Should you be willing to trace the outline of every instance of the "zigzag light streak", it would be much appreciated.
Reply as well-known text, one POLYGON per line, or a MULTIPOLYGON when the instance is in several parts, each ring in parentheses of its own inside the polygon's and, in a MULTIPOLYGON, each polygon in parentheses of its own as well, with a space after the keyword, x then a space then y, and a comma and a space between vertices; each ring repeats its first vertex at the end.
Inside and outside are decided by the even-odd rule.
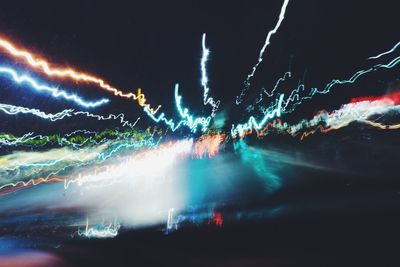
POLYGON ((99 155, 101 155, 103 150, 107 149, 107 145, 102 145, 95 148, 91 148, 78 150, 74 150, 65 148, 59 148, 51 150, 39 152, 16 152, 10 155, 2 156, 0 163, 0 172, 8 171, 12 171, 23 168, 27 169, 28 168, 44 168, 57 166, 61 165, 65 163, 84 162, 89 162, 97 159, 99 155))
POLYGON ((73 179, 65 180, 64 188, 67 189, 74 184, 81 186, 86 183, 93 183, 97 184, 102 183, 109 184, 115 182, 116 177, 123 177, 123 179, 130 179, 132 176, 132 170, 135 170, 134 173, 136 177, 141 176, 147 177, 156 176, 163 176, 164 174, 165 167, 168 166, 180 156, 188 155, 192 149, 193 143, 193 139, 185 139, 175 142, 161 145, 153 150, 145 151, 127 158, 124 160, 120 160, 121 163, 108 167, 102 172, 95 172, 94 174, 84 175, 85 176, 79 175, 79 177, 73 179), (154 162, 157 162, 157 168, 154 168, 154 162))
POLYGON ((295 107, 301 104, 304 100, 311 99, 314 95, 319 94, 325 94, 329 93, 332 87, 336 85, 351 84, 355 83, 358 79, 366 74, 376 71, 383 68, 388 69, 392 68, 396 66, 400 63, 400 56, 394 59, 386 64, 378 64, 368 69, 358 71, 348 79, 342 80, 334 79, 323 88, 319 89, 315 87, 310 89, 309 93, 306 96, 300 97, 299 92, 305 90, 304 84, 300 84, 296 89, 294 89, 286 100, 284 100, 283 107, 283 113, 290 113, 294 111, 295 107), (295 102, 292 108, 288 110, 286 109, 291 102, 295 102))
POLYGON ((146 104, 147 100, 145 97, 146 96, 142 93, 140 88, 138 88, 137 96, 132 93, 131 94, 133 99, 137 100, 139 105, 149 110, 153 115, 156 114, 161 107, 161 105, 160 105, 155 109, 151 108, 150 104, 146 104))
MULTIPOLYGON (((279 86, 282 82, 286 81, 286 79, 291 78, 291 71, 287 71, 284 75, 277 80, 271 92, 269 92, 264 88, 262 88, 260 94, 259 92, 259 97, 257 97, 253 103, 253 104, 248 105, 246 109, 247 112, 250 112, 254 110, 256 105, 260 103, 263 99, 264 93, 268 98, 271 97, 272 97, 279 86)), ((265 115, 268 111, 268 108, 266 111, 262 106, 259 106, 259 108, 265 115)))
MULTIPOLYGON (((56 134, 47 136, 45 135, 37 135, 33 136, 33 132, 22 135, 24 136, 19 137, 12 134, 4 134, 0 133, 0 145, 11 146, 25 145, 30 146, 38 147, 43 146, 49 143, 57 143, 61 146, 67 145, 71 145, 76 148, 80 148, 86 144, 92 144, 99 145, 103 142, 96 142, 96 138, 90 138, 92 137, 85 138, 82 136, 75 136, 68 138, 68 133, 66 138, 56 134), (79 140, 80 142, 76 141, 79 140)), ((98 134, 97 132, 93 132, 94 134, 98 134)))
POLYGON ((146 107, 154 114, 158 111, 161 106, 159 106, 155 109, 152 109, 149 104, 145 104, 146 100, 143 94, 142 95, 139 88, 138 90, 138 94, 136 95, 132 93, 125 93, 113 87, 106 82, 102 79, 89 74, 77 71, 71 68, 54 68, 50 67, 48 62, 43 59, 36 58, 28 51, 16 48, 16 46, 11 43, 3 38, 0 38, 0 47, 12 56, 17 58, 21 58, 28 64, 33 68, 38 69, 42 71, 47 75, 51 77, 67 78, 71 79, 75 81, 82 81, 96 84, 103 89, 107 91, 111 92, 116 96, 124 97, 129 99, 138 100, 139 105, 146 107))
MULTIPOLYGON (((56 182, 64 182, 65 179, 57 177, 46 178, 40 177, 41 178, 31 179, 27 181, 19 181, 15 183, 8 183, 0 186, 0 190, 2 190, 6 188, 13 188, 14 190, 19 187, 27 187, 31 185, 34 186, 36 186, 43 183, 56 182)), ((0 192, 3 193, 5 192, 0 192)))
MULTIPOLYGON (((96 183, 100 181, 107 181, 111 170, 117 173, 121 166, 125 166, 131 160, 141 160, 143 156, 156 156, 163 155, 163 158, 171 156, 171 153, 179 154, 180 153, 188 153, 192 146, 193 140, 186 140, 168 144, 147 152, 140 153, 132 157, 128 157, 124 163, 115 165, 114 167, 105 165, 105 172, 99 175, 96 170, 94 175, 80 175, 76 178, 59 178, 60 173, 70 167, 76 168, 93 164, 98 164, 103 162, 109 158, 114 154, 119 152, 124 148, 132 147, 141 148, 150 142, 143 140, 139 142, 131 144, 130 142, 120 145, 110 151, 103 151, 108 147, 104 145, 98 147, 97 152, 91 149, 85 151, 81 150, 76 151, 72 150, 59 149, 48 152, 41 153, 33 152, 23 152, 16 155, 5 156, 0 159, 1 164, 2 178, 6 178, 5 174, 9 171, 26 170, 31 167, 34 171, 27 175, 18 174, 18 176, 31 176, 36 174, 40 175, 40 178, 32 179, 26 181, 10 182, 0 186, 0 193, 8 193, 24 187, 35 186, 43 183, 54 182, 64 182, 64 188, 68 189, 69 185, 77 183, 82 186, 83 181, 96 183), (47 169, 52 172, 44 176, 43 173, 47 169), (58 155, 54 155, 57 151, 59 151, 58 155)), ((155 148, 155 146, 150 144, 148 148, 155 148)))
MULTIPOLYGON (((156 143, 152 134, 146 132, 142 133, 135 130, 121 132, 114 130, 106 130, 102 132, 93 132, 82 130, 84 131, 79 130, 69 134, 67 134, 63 137, 57 134, 51 135, 37 135, 33 136, 33 133, 26 134, 21 137, 18 137, 12 134, 6 134, 0 133, 0 145, 11 146, 17 146, 21 145, 26 146, 40 147, 49 144, 57 144, 60 146, 71 146, 76 149, 80 149, 86 146, 98 146, 102 144, 107 144, 111 145, 119 141, 125 142, 108 152, 107 158, 116 152, 124 148, 141 148, 145 146, 150 147, 156 147, 161 140, 161 136, 156 143), (84 132, 84 134, 80 134, 80 132, 84 132)), ((98 155, 101 159, 104 157, 103 153, 98 155)))
POLYGON ((210 52, 206 45, 206 35, 204 32, 202 40, 202 50, 201 65, 201 82, 203 89, 203 99, 204 105, 208 104, 212 106, 212 114, 208 117, 194 117, 190 115, 188 109, 182 107, 182 96, 179 95, 179 84, 175 84, 175 103, 181 119, 178 123, 175 123, 173 119, 167 119, 164 113, 161 113, 157 118, 146 106, 144 109, 148 116, 154 121, 158 123, 163 122, 168 126, 169 126, 172 131, 176 131, 180 126, 185 125, 194 133, 197 131, 198 124, 202 126, 202 130, 203 132, 207 131, 209 125, 212 117, 214 117, 221 101, 216 101, 211 97, 208 96, 209 89, 208 85, 208 81, 206 63, 208 59, 210 52))
POLYGON ((17 106, 5 104, 0 103, 0 111, 2 111, 9 115, 24 114, 31 114, 42 118, 47 120, 54 121, 60 120, 64 118, 65 117, 71 116, 71 112, 75 111, 72 109, 66 109, 62 111, 55 114, 51 114, 51 113, 47 114, 43 112, 38 109, 33 109, 17 106))
POLYGON ((205 132, 207 131, 209 123, 210 123, 211 117, 193 117, 193 116, 189 114, 189 110, 187 108, 183 108, 181 102, 182 97, 180 96, 178 92, 179 88, 179 84, 175 84, 175 100, 176 106, 181 117, 184 122, 183 123, 190 128, 192 132, 196 132, 197 130, 197 126, 200 125, 202 126, 202 131, 205 132))
POLYGON ((158 142, 154 144, 153 142, 149 142, 149 140, 142 140, 138 142, 126 143, 121 144, 114 148, 110 151, 103 152, 98 155, 97 159, 104 161, 120 151, 120 150, 130 148, 134 148, 138 149, 143 147, 146 145, 149 147, 156 147, 158 144, 158 142))
POLYGON ((323 133, 327 133, 331 131, 340 129, 348 126, 354 122, 358 122, 368 124, 373 127, 385 130, 392 130, 400 128, 400 124, 384 124, 371 119, 375 116, 379 115, 396 114, 400 113, 400 94, 398 91, 379 97, 369 97, 352 99, 352 103, 346 104, 339 109, 332 112, 321 111, 310 120, 302 120, 296 124, 292 125, 285 123, 274 124, 270 126, 276 129, 280 132, 286 132, 293 136, 301 135, 301 140, 319 131, 323 133))
MULTIPOLYGON (((322 133, 326 133, 346 127, 350 125, 350 123, 355 122, 363 123, 382 130, 395 130, 400 129, 400 124, 385 124, 368 119, 364 119, 355 117, 352 119, 348 119, 347 121, 343 121, 341 122, 337 121, 335 125, 332 125, 325 127, 321 125, 317 125, 314 129, 310 130, 307 130, 302 133, 300 139, 303 140, 304 138, 314 134, 319 131, 322 133)), ((294 132, 294 133, 289 132, 292 136, 296 136, 298 133, 294 132)), ((397 110, 397 113, 400 109, 400 107, 396 107, 396 108, 391 110, 397 110)))
POLYGON ((277 90, 281 83, 285 82, 286 80, 291 78, 292 76, 291 67, 293 58, 293 54, 290 58, 289 63, 288 71, 286 71, 282 77, 281 77, 276 81, 274 86, 270 92, 268 92, 265 88, 261 88, 258 99, 257 96, 252 104, 248 105, 246 109, 247 112, 250 112, 254 110, 256 105, 258 105, 258 107, 262 113, 266 114, 266 110, 263 106, 259 105, 262 100, 263 102, 264 95, 265 95, 269 98, 273 96, 276 90, 277 90))
POLYGON ((164 122, 167 126, 171 127, 170 128, 173 132, 177 130, 184 122, 183 120, 179 121, 176 125, 175 122, 174 123, 173 119, 168 119, 165 117, 165 113, 161 113, 158 117, 156 117, 146 108, 144 108, 144 110, 149 117, 154 121, 157 123, 162 122, 164 122))
POLYGON ((101 120, 117 120, 119 119, 122 126, 129 126, 132 130, 140 119, 140 117, 135 120, 137 121, 131 122, 130 122, 124 119, 124 115, 125 114, 121 113, 117 115, 113 114, 109 114, 109 115, 105 117, 105 116, 94 114, 88 112, 82 111, 76 111, 78 112, 74 112, 73 115, 85 115, 86 117, 90 117, 95 118, 100 121, 101 120))
POLYGON ((182 107, 182 96, 179 95, 179 84, 175 84, 175 104, 181 118, 181 120, 177 123, 174 122, 173 119, 167 119, 164 113, 162 113, 157 117, 150 113, 146 107, 144 110, 148 116, 158 123, 162 121, 168 126, 169 126, 172 131, 175 131, 183 125, 186 125, 193 133, 197 132, 198 125, 202 125, 201 131, 206 133, 211 120, 211 116, 207 117, 195 117, 189 114, 189 109, 182 107))
MULTIPOLYGON (((80 173, 77 177, 63 178, 59 178, 56 173, 52 173, 45 177, 23 181, 13 182, 1 185, 0 190, 8 192, 22 187, 35 186, 43 183, 54 182, 64 182, 64 188, 67 189, 74 184, 81 186, 86 183, 102 184, 109 184, 115 182, 116 177, 122 177, 129 180, 132 175, 131 170, 135 170, 135 175, 140 176, 156 176, 163 175, 163 170, 178 158, 185 155, 189 155, 193 145, 193 139, 186 139, 175 142, 171 142, 161 145, 156 148, 126 157, 124 160, 119 160, 120 163, 110 166, 106 165, 103 172, 95 170, 93 174, 81 175, 80 173), (158 168, 150 168, 154 165, 154 161, 158 163, 158 168)), ((101 162, 105 160, 106 158, 100 156, 96 158, 101 162)), ((48 163, 51 164, 50 160, 48 163)))
POLYGON ((252 130, 253 128, 256 130, 260 130, 271 120, 275 118, 281 117, 282 105, 284 97, 284 94, 281 94, 274 109, 269 111, 263 118, 260 122, 256 122, 258 121, 252 116, 249 118, 247 122, 243 124, 238 124, 236 127, 233 123, 231 130, 231 137, 236 138, 239 134, 240 138, 244 136, 246 132, 252 130))
POLYGON ((261 93, 260 94, 259 98, 256 99, 256 104, 260 103, 263 99, 263 94, 267 95, 267 97, 272 97, 274 93, 281 83, 285 81, 289 78, 291 78, 291 73, 289 70, 288 72, 284 72, 286 73, 282 77, 277 80, 273 88, 270 93, 264 88, 263 88, 261 93))
POLYGON ((124 115, 125 114, 121 113, 117 115, 113 114, 109 114, 108 116, 104 116, 90 113, 86 111, 76 111, 73 109, 66 109, 60 112, 53 114, 44 112, 37 109, 33 109, 17 106, 5 104, 0 103, 0 111, 2 111, 9 115, 24 114, 31 114, 39 117, 43 119, 49 120, 53 122, 59 120, 61 120, 67 117, 82 115, 104 121, 105 120, 119 120, 122 126, 129 126, 132 130, 139 120, 140 116, 135 122, 130 122, 124 119, 124 115))
POLYGON ((90 227, 89 226, 89 222, 87 217, 86 223, 86 227, 84 231, 78 230, 78 234, 79 236, 83 236, 89 238, 111 238, 116 237, 121 226, 118 222, 111 223, 107 225, 97 225, 90 227))
POLYGON ((261 50, 260 51, 257 63, 253 66, 252 71, 247 77, 245 81, 244 82, 244 87, 241 92, 239 96, 236 97, 236 105, 238 105, 242 103, 244 97, 250 86, 250 80, 254 75, 259 65, 263 60, 264 53, 267 47, 270 43, 270 40, 273 34, 276 34, 285 16, 287 6, 289 2, 289 0, 284 0, 284 2, 281 9, 278 21, 274 28, 275 29, 270 30, 266 38, 266 40, 261 50))
MULTIPOLYGON (((62 172, 71 167, 75 168, 80 167, 87 166, 94 163, 98 164, 104 162, 116 154, 120 152, 125 151, 129 148, 131 152, 133 147, 135 149, 140 149, 146 146, 149 148, 154 148, 158 146, 158 141, 156 144, 150 139, 146 140, 143 140, 139 142, 129 142, 118 146, 110 151, 99 153, 97 157, 96 156, 96 161, 78 162, 64 166, 63 168, 58 168, 57 170, 50 173, 45 178, 50 178, 58 175, 62 172)), ((110 168, 106 167, 106 171, 103 176, 91 175, 83 176, 79 175, 79 177, 75 179, 64 180, 64 188, 68 189, 69 185, 76 183, 80 186, 83 182, 83 180, 90 182, 94 182, 108 180, 107 175, 111 169, 121 167, 121 165, 116 165, 118 166, 110 168)))
POLYGON ((207 63, 210 52, 210 51, 206 46, 206 35, 204 32, 202 40, 202 47, 201 68, 201 77, 202 75, 201 81, 204 91, 203 99, 204 103, 204 106, 208 104, 212 106, 212 110, 211 117, 214 117, 217 110, 220 104, 220 100, 216 101, 211 97, 208 97, 209 88, 208 85, 208 81, 206 63, 207 63))
POLYGON ((80 97, 74 94, 70 94, 64 91, 54 87, 50 87, 45 85, 40 84, 34 79, 26 75, 19 75, 16 71, 11 68, 4 67, 0 67, 0 73, 6 74, 12 78, 16 83, 21 84, 26 83, 32 88, 38 91, 45 91, 50 92, 53 97, 58 98, 63 98, 67 100, 72 101, 79 105, 83 107, 89 108, 98 106, 109 102, 109 99, 103 99, 93 102, 89 102, 84 100, 80 97))
POLYGON ((30 139, 35 137, 30 137, 34 134, 32 133, 28 133, 26 134, 25 134, 21 137, 16 137, 10 134, 1 134, 0 137, 0 144, 3 145, 11 146, 23 143, 25 140, 30 139))
POLYGON ((320 125, 314 130, 303 132, 301 139, 314 133, 319 129, 324 133, 346 127, 351 123, 355 121, 368 124, 374 127, 382 129, 399 129, 399 124, 387 125, 369 119, 373 116, 378 114, 382 115, 390 113, 399 113, 400 109, 399 100, 400 92, 395 92, 378 98, 372 101, 367 100, 348 104, 342 106, 341 109, 335 111, 328 114, 322 113, 314 117, 310 122, 302 123, 302 126, 292 126, 290 130, 292 135, 307 125, 316 125, 319 121, 323 121, 326 123, 326 127, 321 127, 320 125))

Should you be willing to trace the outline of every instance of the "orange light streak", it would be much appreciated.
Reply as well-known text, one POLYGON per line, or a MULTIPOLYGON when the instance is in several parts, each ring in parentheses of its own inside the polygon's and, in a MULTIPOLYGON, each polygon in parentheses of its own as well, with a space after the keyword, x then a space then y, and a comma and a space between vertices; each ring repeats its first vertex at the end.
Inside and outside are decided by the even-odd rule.
POLYGON ((93 75, 82 72, 77 71, 71 68, 62 68, 50 67, 49 63, 45 60, 41 58, 36 57, 31 53, 23 49, 18 48, 12 43, 3 38, 0 37, 0 48, 10 55, 16 58, 22 59, 26 63, 35 69, 41 70, 44 73, 50 77, 56 77, 60 78, 71 79, 75 81, 82 81, 95 84, 105 90, 111 92, 116 96, 118 96, 130 99, 137 100, 140 106, 144 107, 150 110, 151 113, 154 114, 158 111, 161 106, 160 104, 156 109, 151 108, 150 104, 146 104, 146 99, 140 88, 138 90, 138 94, 136 95, 133 93, 124 93, 116 88, 112 86, 102 79, 93 75))

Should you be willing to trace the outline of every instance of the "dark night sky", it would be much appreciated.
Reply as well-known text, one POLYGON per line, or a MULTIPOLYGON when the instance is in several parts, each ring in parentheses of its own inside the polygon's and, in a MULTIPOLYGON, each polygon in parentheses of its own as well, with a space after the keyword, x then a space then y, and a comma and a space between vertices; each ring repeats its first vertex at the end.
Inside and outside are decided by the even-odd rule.
MULTIPOLYGON (((207 44, 212 53, 208 64, 212 97, 222 100, 221 110, 227 110, 232 122, 243 119, 241 115, 245 106, 238 108, 234 106, 234 99, 239 93, 245 78, 254 64, 268 32, 276 23, 282 1, 122 1, 99 3, 95 1, 10 1, 2 3, 0 15, 0 31, 3 35, 59 64, 65 64, 103 77, 113 85, 126 91, 142 88, 152 105, 162 104, 164 110, 170 117, 174 117, 173 86, 178 81, 186 105, 197 115, 207 115, 210 111, 201 104, 202 90, 200 83, 201 34, 207 32, 207 44)), ((370 65, 365 58, 391 48, 399 40, 396 19, 396 1, 379 1, 379 5, 370 1, 290 1, 284 22, 277 35, 272 38, 272 43, 265 55, 265 60, 258 71, 247 99, 252 100, 263 86, 269 88, 288 69, 289 59, 292 55, 293 87, 306 72, 306 86, 323 86, 334 78, 347 78, 357 70, 370 65)), ((324 108, 333 110, 353 96, 384 93, 388 83, 398 76, 390 72, 359 83, 352 87, 342 86, 328 96, 319 97, 298 110, 298 117, 310 116, 314 111, 324 108)), ((88 97, 110 97, 113 103, 109 106, 98 109, 99 112, 125 112, 132 120, 138 116, 145 117, 135 104, 111 96, 94 87, 62 83, 69 90, 77 90, 88 97)), ((60 111, 60 105, 55 105, 53 100, 30 94, 21 99, 21 93, 15 92, 5 92, 4 98, 10 97, 15 104, 36 107, 39 100, 43 109, 49 111, 60 111)))

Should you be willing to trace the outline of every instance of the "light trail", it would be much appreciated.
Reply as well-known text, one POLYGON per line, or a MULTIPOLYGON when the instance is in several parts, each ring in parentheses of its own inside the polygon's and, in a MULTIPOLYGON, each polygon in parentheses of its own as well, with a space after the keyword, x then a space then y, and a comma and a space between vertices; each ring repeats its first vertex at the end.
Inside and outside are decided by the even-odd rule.
POLYGON ((220 149, 222 142, 225 140, 226 134, 222 133, 216 133, 218 134, 206 135, 202 136, 195 142, 194 146, 193 153, 192 153, 195 158, 197 158, 201 159, 207 155, 208 155, 209 159, 217 155, 220 149))
POLYGON ((163 122, 174 132, 185 122, 181 120, 177 123, 175 123, 173 119, 168 119, 165 117, 165 113, 161 113, 158 117, 154 116, 147 108, 144 108, 145 113, 154 121, 157 123, 162 122, 163 122))
POLYGON ((277 80, 271 92, 269 92, 264 88, 262 88, 262 92, 260 94, 259 98, 256 99, 256 104, 260 103, 263 99, 263 96, 264 94, 268 96, 266 97, 272 97, 275 92, 281 83, 285 81, 289 78, 291 78, 291 72, 289 71, 287 72, 285 72, 285 73, 282 77, 277 80))
POLYGON ((283 105, 283 113, 289 113, 293 112, 298 105, 302 104, 303 100, 308 100, 313 98, 317 94, 325 94, 329 93, 332 88, 337 85, 349 84, 353 84, 360 78, 369 73, 371 73, 381 69, 390 69, 396 67, 400 62, 400 56, 395 58, 386 64, 377 64, 367 69, 360 70, 353 74, 350 78, 342 80, 334 79, 324 87, 320 89, 315 87, 310 88, 309 92, 304 96, 300 96, 300 92, 304 92, 305 88, 304 84, 300 84, 297 88, 293 90, 286 100, 284 100, 283 105), (293 102, 294 102, 292 107, 289 109, 287 109, 288 105, 293 102))
POLYGON ((97 77, 93 75, 82 72, 77 71, 72 68, 59 68, 51 67, 47 60, 38 58, 31 53, 23 49, 19 49, 13 44, 9 41, 3 38, 0 38, 0 49, 2 49, 10 55, 16 58, 21 59, 27 64, 36 69, 41 71, 50 77, 67 78, 76 81, 82 81, 95 84, 101 88, 118 96, 129 99, 138 100, 139 105, 143 107, 147 107, 152 114, 154 114, 158 111, 161 106, 159 106, 155 109, 151 108, 149 104, 146 104, 146 100, 144 95, 140 91, 140 87, 138 90, 138 94, 136 95, 133 93, 124 93, 116 88, 112 86, 102 79, 97 77))
POLYGON ((202 39, 202 47, 201 68, 201 74, 202 78, 201 79, 201 83, 203 87, 203 99, 204 105, 210 104, 208 105, 212 106, 212 110, 211 117, 214 117, 218 108, 220 104, 220 100, 216 101, 211 97, 208 96, 209 89, 208 84, 208 80, 206 64, 208 60, 210 52, 210 51, 206 46, 206 35, 204 32, 202 39))
POLYGON ((210 123, 211 117, 193 117, 195 116, 189 114, 189 110, 187 108, 183 108, 182 106, 181 99, 182 101, 182 96, 180 96, 178 91, 179 89, 179 84, 175 84, 175 101, 176 107, 182 119, 184 125, 188 126, 191 130, 192 132, 196 132, 197 130, 198 125, 202 125, 202 132, 206 132, 210 123))
POLYGON ((68 146, 70 145, 77 149, 79 149, 85 146, 90 146, 94 145, 97 146, 106 143, 114 142, 120 140, 127 142, 132 142, 132 140, 138 139, 142 141, 146 140, 146 145, 151 147, 155 145, 149 139, 153 138, 154 133, 141 132, 137 130, 124 131, 112 130, 105 130, 101 132, 82 130, 78 130, 63 136, 59 134, 47 135, 35 135, 31 132, 19 137, 9 133, 0 133, 0 144, 7 146, 19 146, 17 145, 33 146, 37 148, 49 144, 57 144, 60 146, 68 146))
POLYGON ((44 183, 55 182, 64 182, 65 179, 57 177, 52 177, 48 178, 38 177, 40 178, 32 179, 31 179, 27 181, 20 181, 13 183, 8 183, 0 186, 0 194, 9 193, 12 191, 6 191, 5 193, 4 189, 13 188, 13 192, 16 190, 18 190, 18 187, 27 187, 31 185, 34 186, 44 183))
POLYGON ((244 82, 244 87, 241 91, 240 95, 236 97, 236 105, 237 105, 241 104, 246 93, 249 89, 251 84, 250 85, 250 80, 254 75, 259 65, 263 60, 263 57, 266 49, 270 43, 270 38, 271 40, 272 35, 276 34, 281 24, 285 17, 286 9, 289 2, 289 0, 284 0, 282 7, 280 12, 278 21, 274 28, 270 31, 269 32, 267 36, 264 44, 261 50, 260 51, 257 63, 253 66, 252 71, 247 77, 245 81, 244 82))
POLYGON ((16 71, 11 68, 5 67, 0 67, 0 74, 5 74, 15 82, 19 84, 28 84, 29 86, 37 91, 45 91, 50 93, 52 97, 59 98, 63 98, 69 101, 74 102, 80 106, 88 108, 96 107, 104 104, 110 101, 107 99, 103 99, 96 101, 86 101, 80 97, 75 94, 71 94, 59 89, 55 87, 50 87, 46 85, 41 84, 34 79, 29 76, 25 75, 19 75, 16 71))
POLYGON ((134 172, 134 177, 163 177, 166 167, 169 166, 179 158, 179 159, 190 154, 193 146, 193 139, 184 139, 179 141, 166 143, 147 151, 140 152, 131 156, 126 157, 117 164, 109 166, 102 172, 97 171, 93 174, 84 175, 80 175, 76 178, 65 180, 64 188, 68 189, 71 185, 76 184, 80 186, 87 183, 96 184, 111 184, 118 181, 117 177, 121 177, 125 182, 129 182, 134 172))
POLYGON ((372 56, 367 59, 377 59, 385 55, 389 54, 393 52, 399 47, 400 47, 400 42, 399 42, 391 49, 376 56, 372 56))
MULTIPOLYGON (((20 189, 26 187, 39 185, 43 183, 54 182, 64 182, 64 188, 67 189, 73 184, 80 186, 86 183, 101 185, 102 184, 111 184, 117 181, 117 177, 122 177, 129 180, 132 175, 131 171, 134 170, 136 176, 162 176, 166 166, 170 166, 174 161, 190 154, 193 146, 193 139, 185 139, 179 141, 163 144, 155 148, 125 157, 116 164, 110 165, 105 165, 102 171, 95 170, 94 173, 76 175, 73 177, 67 177, 63 178, 57 177, 57 173, 51 173, 46 177, 31 179, 27 181, 10 182, 0 186, 0 193, 8 193, 15 189, 20 189), (158 162, 155 168, 154 162, 158 162)), ((2 170, 9 169, 11 165, 19 165, 16 167, 32 167, 37 168, 38 166, 49 167, 69 158, 82 162, 86 160, 80 151, 80 155, 69 155, 68 158, 59 153, 55 155, 51 151, 43 153, 19 153, 24 156, 20 158, 13 157, 13 162, 4 161, 1 167, 2 170), (57 160, 49 160, 47 156, 53 156, 57 160), (26 161, 35 162, 30 163, 26 161)), ((103 162, 110 157, 109 153, 105 156, 98 152, 89 154, 90 159, 94 159, 94 163, 98 164, 103 162)), ((115 154, 121 148, 111 151, 115 154)))
POLYGON ((144 110, 150 118, 154 121, 158 123, 163 122, 174 132, 183 125, 187 126, 191 131, 191 132, 196 134, 199 124, 203 133, 207 131, 209 125, 211 120, 211 116, 207 117, 196 117, 190 114, 188 108, 184 108, 182 105, 182 97, 179 93, 179 84, 175 84, 175 104, 181 118, 179 122, 175 123, 173 119, 167 119, 164 113, 162 113, 156 118, 146 107, 144 110))
POLYGON ((211 120, 215 115, 218 108, 220 104, 220 100, 216 101, 211 97, 208 96, 209 91, 208 82, 207 70, 206 65, 210 52, 206 45, 206 35, 204 32, 202 39, 202 55, 200 64, 201 74, 201 82, 203 89, 203 101, 204 105, 208 105, 212 106, 212 114, 208 117, 195 117, 189 113, 189 109, 182 107, 182 97, 179 93, 179 84, 175 84, 175 104, 181 118, 177 123, 172 119, 166 119, 165 113, 161 113, 158 117, 154 116, 155 113, 150 112, 150 110, 145 107, 144 110, 150 118, 154 121, 158 123, 163 122, 174 132, 183 125, 187 126, 193 133, 197 132, 197 128, 200 124, 203 133, 207 131, 209 125, 211 120))
POLYGON ((129 126, 132 130, 140 119, 140 116, 135 122, 131 122, 124 119, 125 115, 122 113, 116 115, 114 114, 110 114, 107 116, 99 115, 90 113, 86 111, 76 111, 73 109, 66 109, 60 112, 54 114, 50 113, 46 113, 38 109, 29 108, 0 103, 0 111, 1 111, 9 115, 26 114, 30 114, 53 122, 74 116, 82 115, 89 118, 94 118, 100 121, 111 120, 118 120, 124 126, 129 126))
POLYGON ((236 127, 233 123, 231 130, 231 137, 236 138, 239 134, 240 138, 244 136, 246 132, 252 129, 260 130, 270 121, 275 118, 277 118, 281 116, 282 110, 282 105, 284 97, 284 94, 281 94, 279 98, 276 102, 276 107, 272 110, 270 110, 258 123, 255 117, 251 116, 250 117, 247 122, 243 124, 238 124, 236 127))
POLYGON ((60 112, 54 114, 48 113, 43 112, 38 109, 34 109, 6 104, 0 103, 0 111, 1 111, 9 115, 26 114, 30 114, 41 118, 46 120, 55 121, 63 119, 63 118, 71 116, 71 113, 75 110, 71 109, 66 109, 60 112))
POLYGON ((400 91, 396 91, 382 96, 366 97, 353 98, 350 103, 344 105, 339 109, 332 112, 321 111, 310 120, 306 120, 304 119, 297 123, 292 125, 280 122, 271 125, 271 128, 278 130, 278 132, 285 132, 293 136, 297 136, 300 135, 301 140, 319 131, 323 133, 327 133, 331 131, 340 129, 348 126, 354 122, 364 123, 376 128, 384 130, 394 130, 400 128, 400 124, 386 124, 376 121, 379 119, 371 119, 377 116, 394 115, 400 113, 400 91))
POLYGON ((89 238, 112 238, 116 237, 121 226, 116 220, 114 222, 107 225, 103 225, 103 224, 90 227, 89 226, 89 221, 87 217, 86 223, 86 227, 84 231, 78 230, 78 234, 79 236, 83 236, 89 238))

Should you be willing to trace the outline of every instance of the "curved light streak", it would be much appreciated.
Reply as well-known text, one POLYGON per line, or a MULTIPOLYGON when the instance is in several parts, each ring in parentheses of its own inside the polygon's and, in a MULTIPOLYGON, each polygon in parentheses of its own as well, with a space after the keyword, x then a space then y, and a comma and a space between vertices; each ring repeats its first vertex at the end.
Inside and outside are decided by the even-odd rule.
POLYGON ((146 107, 154 114, 158 111, 161 106, 160 105, 155 109, 151 108, 149 104, 146 104, 146 100, 143 94, 141 94, 140 89, 137 95, 133 93, 124 93, 120 90, 114 87, 109 84, 104 80, 93 75, 82 72, 77 71, 70 67, 66 68, 62 68, 50 67, 50 64, 44 59, 39 58, 35 57, 32 53, 22 49, 17 48, 16 46, 9 41, 3 38, 0 38, 0 49, 2 49, 10 55, 16 58, 21 59, 26 63, 32 67, 41 71, 50 77, 55 77, 74 80, 75 81, 82 81, 95 84, 101 88, 107 91, 112 93, 116 96, 136 100, 138 100, 139 105, 146 107))
POLYGON ((28 84, 29 86, 37 91, 44 91, 48 92, 55 98, 63 98, 69 101, 74 102, 79 105, 86 108, 90 108, 99 106, 109 102, 109 100, 104 98, 100 100, 96 101, 87 101, 75 94, 71 94, 59 89, 55 87, 50 87, 46 85, 41 84, 37 81, 29 76, 25 75, 19 75, 14 69, 6 67, 0 67, 0 74, 5 74, 9 77, 15 82, 19 84, 28 84))

